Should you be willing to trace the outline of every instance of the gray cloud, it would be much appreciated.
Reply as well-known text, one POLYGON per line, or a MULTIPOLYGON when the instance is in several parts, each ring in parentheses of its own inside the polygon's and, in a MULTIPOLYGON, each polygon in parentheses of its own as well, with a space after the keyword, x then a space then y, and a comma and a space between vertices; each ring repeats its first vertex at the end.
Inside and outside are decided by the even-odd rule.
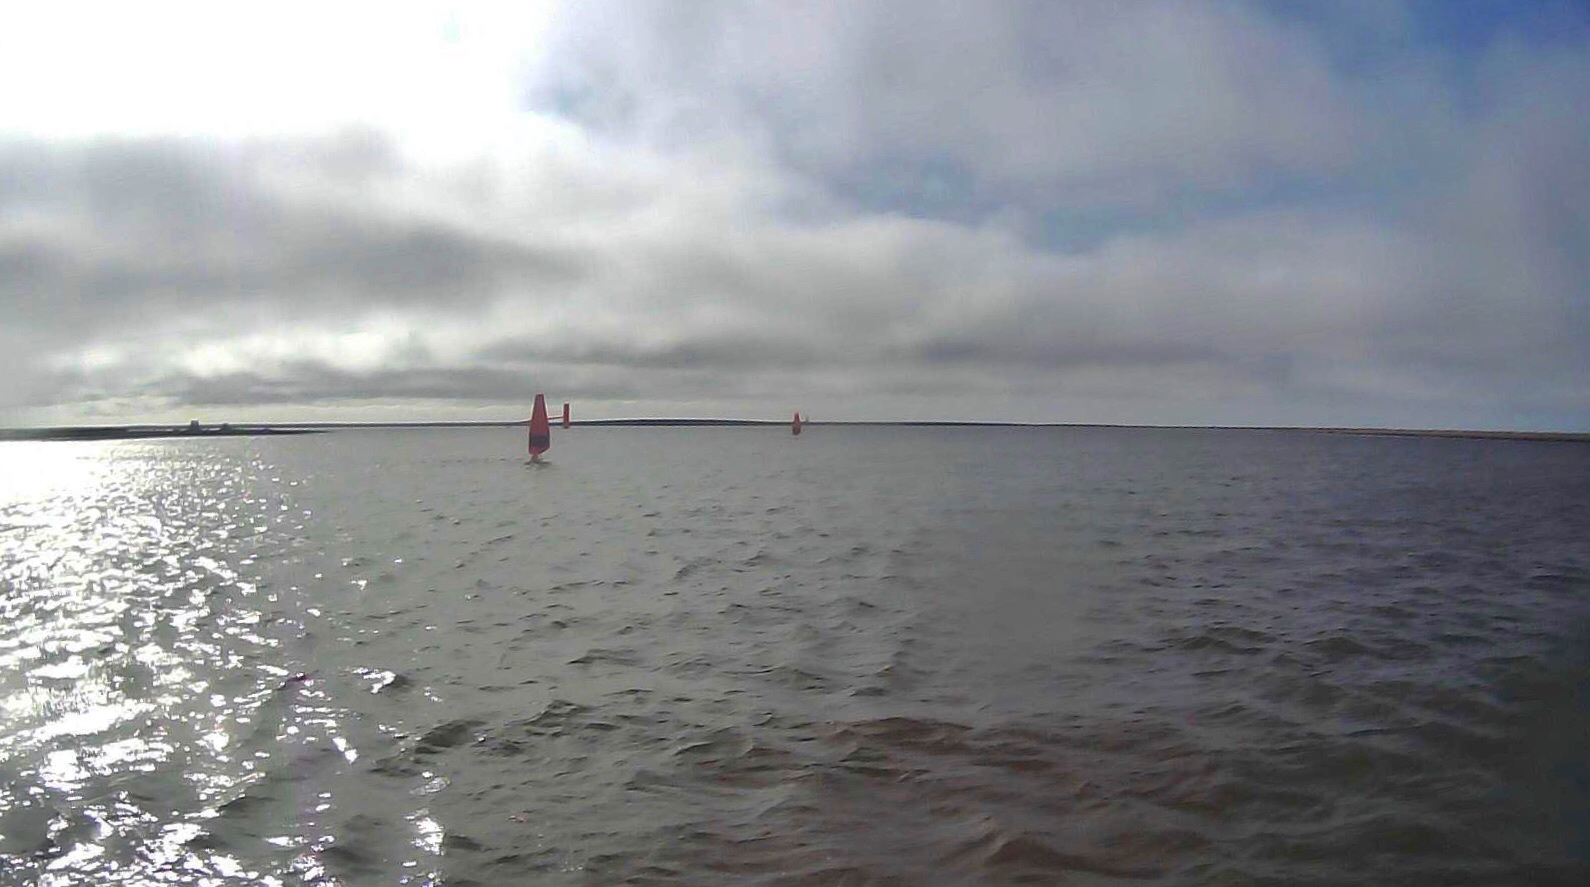
POLYGON ((15 142, 0 146, 0 297, 14 321, 27 323, 34 336, 82 336, 103 329, 163 323, 178 313, 209 313, 224 321, 344 314, 388 306, 479 306, 511 287, 564 284, 581 273, 569 255, 431 219, 398 215, 306 196, 305 183, 356 189, 373 177, 403 175, 389 148, 368 132, 316 142, 241 146, 233 155, 188 141, 103 139, 80 145, 15 142), (300 180, 289 188, 271 179, 281 169, 295 173, 300 180))
POLYGON ((1169 366, 1206 362, 1222 363, 1230 360, 1226 355, 1209 346, 1176 341, 1115 343, 1096 341, 1081 343, 1043 338, 1012 342, 967 336, 948 336, 924 343, 916 348, 912 356, 926 363, 1023 365, 1052 370, 1081 366, 1169 366))
POLYGON ((743 336, 726 335, 709 328, 702 332, 686 332, 679 338, 671 341, 644 343, 592 340, 569 344, 539 340, 509 340, 496 343, 480 351, 479 358, 521 368, 560 365, 614 367, 635 371, 672 370, 744 371, 810 369, 835 358, 820 343, 783 339, 763 333, 749 333, 743 336))
MULTIPOLYGON (((384 400, 477 402, 507 404, 525 401, 526 379, 524 373, 491 366, 455 366, 412 368, 389 368, 364 374, 317 362, 297 362, 277 375, 243 372, 204 377, 175 377, 162 380, 154 389, 182 406, 227 407, 280 404, 289 405, 384 400)), ((633 398, 641 392, 632 385, 579 384, 565 383, 558 387, 565 397, 588 400, 633 398)))

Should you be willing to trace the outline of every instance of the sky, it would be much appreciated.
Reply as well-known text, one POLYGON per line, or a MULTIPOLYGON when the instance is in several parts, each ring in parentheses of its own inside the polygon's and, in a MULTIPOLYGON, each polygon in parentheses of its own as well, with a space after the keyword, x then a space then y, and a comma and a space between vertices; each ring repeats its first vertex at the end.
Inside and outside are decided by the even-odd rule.
POLYGON ((880 0, 438 3, 52 3, 0 6, 0 425, 522 419, 535 393, 573 402, 575 418, 696 417, 1002 421, 1174 425, 1282 425, 1590 431, 1590 3, 1543 0, 1141 0, 880 0))

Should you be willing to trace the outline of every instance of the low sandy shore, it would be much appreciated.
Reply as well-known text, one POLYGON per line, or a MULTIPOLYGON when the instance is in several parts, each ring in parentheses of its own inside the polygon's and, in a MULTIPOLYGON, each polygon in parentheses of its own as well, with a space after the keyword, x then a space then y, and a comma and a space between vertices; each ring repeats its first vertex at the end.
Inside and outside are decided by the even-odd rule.
POLYGON ((281 428, 262 426, 222 426, 193 428, 189 426, 127 426, 123 427, 80 427, 13 429, 0 429, 0 440, 125 440, 151 438, 216 437, 304 434, 319 433, 319 429, 281 428))

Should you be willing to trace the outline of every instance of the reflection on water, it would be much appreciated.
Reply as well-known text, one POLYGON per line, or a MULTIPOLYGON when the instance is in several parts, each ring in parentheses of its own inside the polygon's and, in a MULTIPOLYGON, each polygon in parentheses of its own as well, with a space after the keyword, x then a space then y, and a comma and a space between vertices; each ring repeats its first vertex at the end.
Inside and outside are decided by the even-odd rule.
MULTIPOLYGON (((289 505, 295 481, 278 477, 239 441, 232 446, 149 444, 13 444, 5 447, 0 522, 3 532, 0 656, 0 847, 6 877, 21 883, 280 883, 282 874, 312 870, 305 848, 331 838, 314 834, 329 795, 308 795, 294 772, 306 747, 327 739, 351 762, 358 754, 313 681, 294 680, 311 610, 292 591, 260 587, 260 560, 287 557, 303 540, 309 513, 289 505)), ((416 844, 419 857, 436 857, 435 846, 416 844)))
POLYGON ((575 429, 560 439, 555 462, 527 472, 514 435, 498 430, 339 433, 311 438, 3 445, 0 463, 0 883, 487 884, 1103 883, 1126 880, 1171 883, 1579 883, 1587 864, 1590 625, 1590 459, 1579 445, 1209 432, 812 428, 798 439, 751 429, 575 429))

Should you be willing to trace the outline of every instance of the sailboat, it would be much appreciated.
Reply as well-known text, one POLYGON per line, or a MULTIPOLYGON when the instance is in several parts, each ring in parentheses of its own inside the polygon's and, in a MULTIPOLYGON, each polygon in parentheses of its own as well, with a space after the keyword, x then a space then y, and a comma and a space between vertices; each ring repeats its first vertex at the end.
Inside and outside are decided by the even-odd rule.
POLYGON ((802 420, 798 411, 795 411, 791 427, 792 435, 799 435, 802 430, 802 420))
MULTIPOLYGON (((550 448, 550 431, 544 395, 538 393, 535 397, 529 428, 528 450, 532 461, 540 461, 540 456, 550 448)), ((570 427, 570 403, 564 402, 561 420, 561 426, 566 429, 570 427)))

